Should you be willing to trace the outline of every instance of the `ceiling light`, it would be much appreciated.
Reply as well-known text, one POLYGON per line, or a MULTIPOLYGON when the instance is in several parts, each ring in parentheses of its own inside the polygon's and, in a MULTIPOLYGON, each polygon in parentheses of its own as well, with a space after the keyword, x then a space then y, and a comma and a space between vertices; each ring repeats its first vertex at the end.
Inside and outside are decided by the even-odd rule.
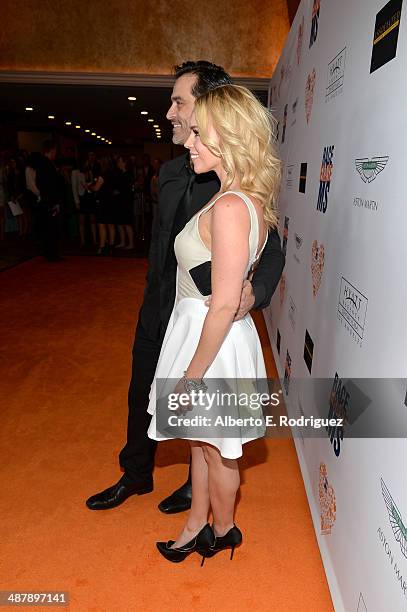
POLYGON ((98 140, 99 139, 102 137, 99 135, 96 136, 98 140))
POLYGON ((96 133, 94 132, 91 133, 92 136, 96 136, 96 133))
POLYGON ((154 119, 150 118, 149 117, 148 122, 154 122, 154 119))
POLYGON ((89 129, 85 129, 85 132, 88 133, 91 131, 89 129))
POLYGON ((79 125, 75 125, 76 130, 77 129, 80 129, 81 126, 79 125))
POLYGON ((68 121, 64 123, 66 124, 65 125, 69 126, 73 124, 69 121, 68 121))
POLYGON ((128 96, 127 100, 128 99, 130 101, 136 101, 137 98, 133 96, 128 96))
POLYGON ((158 124, 154 124, 153 127, 155 128, 159 128, 159 125, 158 124))
POLYGON ((48 119, 55 119, 55 116, 53 115, 48 115, 48 119))
POLYGON ((141 111, 141 115, 147 115, 148 113, 148 111, 141 111))
POLYGON ((35 110, 31 107, 26 107, 25 110, 28 111, 32 111, 35 110))

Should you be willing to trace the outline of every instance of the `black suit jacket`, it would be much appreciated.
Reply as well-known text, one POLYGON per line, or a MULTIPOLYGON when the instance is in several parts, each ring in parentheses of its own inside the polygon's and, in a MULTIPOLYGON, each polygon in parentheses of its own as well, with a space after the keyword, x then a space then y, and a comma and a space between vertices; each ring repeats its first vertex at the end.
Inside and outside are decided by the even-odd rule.
MULTIPOLYGON (((171 238, 174 219, 179 204, 184 196, 189 180, 189 155, 185 154, 165 163, 160 169, 158 190, 159 196, 158 210, 154 220, 149 256, 149 264, 143 303, 140 313, 140 320, 145 330, 152 339, 163 338, 174 305, 176 286, 176 265, 168 266, 168 257, 173 258, 175 263, 174 245, 171 238)), ((278 232, 274 230, 269 233, 268 240, 252 280, 255 301, 254 308, 259 309, 265 308, 269 303, 281 276, 285 261, 281 248, 278 232)), ((193 186, 189 218, 201 209, 219 191, 220 185, 216 173, 197 175, 193 186)))

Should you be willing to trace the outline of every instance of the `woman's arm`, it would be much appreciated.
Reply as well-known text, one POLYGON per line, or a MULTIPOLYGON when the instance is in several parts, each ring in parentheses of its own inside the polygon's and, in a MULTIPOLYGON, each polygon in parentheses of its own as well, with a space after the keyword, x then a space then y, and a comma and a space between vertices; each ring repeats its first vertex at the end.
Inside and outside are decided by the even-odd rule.
POLYGON ((249 258, 249 247, 250 217, 246 204, 236 195, 229 194, 220 198, 212 208, 211 231, 212 271, 211 275, 212 293, 211 302, 204 323, 197 349, 186 371, 186 377, 191 378, 202 378, 216 356, 233 322, 234 317, 239 305, 242 286, 249 258))

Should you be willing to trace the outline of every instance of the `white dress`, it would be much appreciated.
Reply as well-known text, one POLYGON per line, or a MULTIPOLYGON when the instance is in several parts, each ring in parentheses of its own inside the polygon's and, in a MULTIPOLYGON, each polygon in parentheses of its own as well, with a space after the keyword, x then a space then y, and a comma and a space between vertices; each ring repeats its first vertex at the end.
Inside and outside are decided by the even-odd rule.
MULTIPOLYGON (((216 403, 206 410, 201 408, 199 414, 213 419, 211 425, 173 427, 165 427, 162 423, 168 423, 168 415, 173 417, 179 414, 168 410, 168 403, 161 404, 156 398, 168 397, 188 366, 197 347, 208 308, 204 303, 206 298, 200 293, 192 279, 189 270, 211 259, 211 252, 204 244, 199 234, 198 223, 201 214, 210 209, 223 194, 221 194, 192 217, 175 239, 174 247, 178 265, 175 303, 163 342, 151 390, 148 411, 152 416, 147 436, 157 441, 178 438, 204 441, 217 447, 223 457, 233 459, 242 456, 242 444, 265 435, 264 420, 255 424, 250 420, 245 422, 244 426, 215 426, 214 417, 222 414, 224 407, 216 403)), ((255 380, 263 385, 261 392, 267 391, 265 364, 258 334, 251 316, 247 314, 244 318, 233 323, 215 358, 205 374, 204 381, 211 387, 212 378, 216 380, 216 389, 223 388, 244 395, 259 389, 259 385, 254 386, 255 380)), ((258 255, 259 226, 255 207, 248 196, 241 192, 228 191, 238 196, 246 203, 250 215, 249 254, 246 270, 246 277, 263 251, 267 238, 258 255)), ((250 415, 258 419, 261 412, 234 405, 226 410, 226 414, 237 418, 250 415)), ((197 410, 193 409, 185 418, 197 415, 197 410)))

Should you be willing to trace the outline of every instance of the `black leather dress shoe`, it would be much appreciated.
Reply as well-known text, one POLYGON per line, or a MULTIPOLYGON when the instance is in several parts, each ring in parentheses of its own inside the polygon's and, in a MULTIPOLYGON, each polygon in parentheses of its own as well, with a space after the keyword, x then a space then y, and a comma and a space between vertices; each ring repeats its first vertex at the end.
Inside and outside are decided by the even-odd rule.
POLYGON ((168 514, 179 513, 187 510, 191 508, 192 492, 192 487, 190 482, 186 482, 183 486, 178 489, 168 497, 161 501, 158 507, 161 512, 168 514))
POLYGON ((153 482, 151 481, 135 486, 129 485, 121 480, 120 480, 114 485, 97 494, 90 497, 86 502, 87 507, 92 510, 104 510, 116 507, 123 503, 129 497, 136 494, 141 495, 151 492, 153 489, 153 482))

